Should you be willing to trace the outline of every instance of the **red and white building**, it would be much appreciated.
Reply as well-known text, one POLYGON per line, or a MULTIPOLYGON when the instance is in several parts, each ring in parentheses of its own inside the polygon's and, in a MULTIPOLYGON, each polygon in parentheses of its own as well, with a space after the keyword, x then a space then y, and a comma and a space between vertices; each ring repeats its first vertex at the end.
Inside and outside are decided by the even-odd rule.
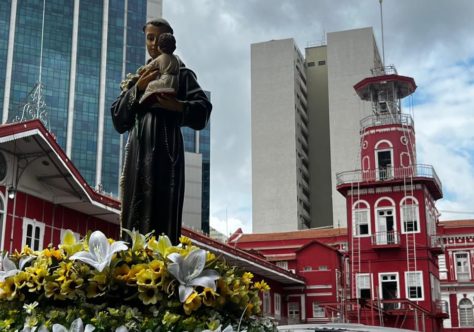
MULTIPOLYGON (((238 230, 225 244, 184 227, 182 232, 196 244, 217 254, 229 262, 255 274, 257 280, 263 278, 271 285, 271 291, 263 296, 263 311, 281 324, 340 321, 408 328, 421 331, 443 331, 466 331, 474 331, 474 220, 439 222, 435 201, 442 197, 441 184, 431 166, 416 164, 415 135, 411 117, 398 111, 401 104, 379 97, 383 94, 398 99, 414 91, 416 86, 411 78, 391 74, 367 78, 355 86, 358 94, 364 99, 375 101, 374 116, 363 120, 361 131, 361 169, 338 174, 338 189, 346 198, 349 219, 347 229, 314 229, 291 232, 264 234, 243 234, 238 230)), ((10 252, 27 244, 34 249, 42 249, 50 243, 57 246, 65 229, 72 229, 80 238, 90 230, 101 230, 110 237, 118 238, 120 202, 90 187, 39 120, 0 126, 0 249, 10 252)))
POLYGON ((438 225, 438 234, 444 249, 443 253, 438 256, 439 273, 441 284, 441 296, 449 305, 449 318, 444 321, 445 331, 474 331, 474 314, 473 310, 474 294, 474 220, 457 220, 459 221, 440 222, 438 225))

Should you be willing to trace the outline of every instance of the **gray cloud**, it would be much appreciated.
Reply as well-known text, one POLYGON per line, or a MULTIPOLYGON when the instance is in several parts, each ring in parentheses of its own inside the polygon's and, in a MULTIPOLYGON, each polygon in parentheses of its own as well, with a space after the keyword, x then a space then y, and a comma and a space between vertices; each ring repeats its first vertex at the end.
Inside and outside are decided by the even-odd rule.
MULTIPOLYGON (((227 220, 238 220, 235 224, 250 230, 251 212, 250 110, 250 43, 293 37, 303 52, 308 44, 320 43, 326 32, 373 26, 378 44, 381 49, 379 1, 375 0, 238 0, 164 0, 163 14, 173 25, 177 38, 178 48, 177 52, 196 73, 202 86, 211 91, 213 104, 211 144, 211 213, 215 224, 223 221, 227 212, 227 220)), ((474 2, 470 0, 447 1, 443 0, 384 0, 383 5, 386 64, 396 64, 400 74, 414 77, 419 87, 415 98, 420 104, 420 110, 415 109, 419 146, 425 144, 418 157, 424 162, 435 164, 445 184, 454 176, 437 152, 443 151, 451 156, 466 175, 473 174, 472 153, 472 130, 457 130, 458 120, 471 123, 472 105, 468 100, 472 95, 472 80, 459 77, 461 72, 470 72, 472 78, 474 52, 474 24, 472 18, 474 2), (441 149, 435 144, 442 144, 452 134, 446 149, 441 149), (464 67, 454 66, 464 63, 464 67)), ((461 202, 455 201, 459 195, 454 187, 450 192, 450 198, 440 203, 458 209, 467 209, 465 199, 461 202)), ((474 192, 467 197, 474 199, 474 192)))

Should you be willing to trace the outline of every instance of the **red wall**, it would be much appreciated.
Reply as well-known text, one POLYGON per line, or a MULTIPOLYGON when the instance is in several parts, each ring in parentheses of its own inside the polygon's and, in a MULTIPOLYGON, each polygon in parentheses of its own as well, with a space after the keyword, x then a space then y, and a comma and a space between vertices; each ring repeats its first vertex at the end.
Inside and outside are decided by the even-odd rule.
MULTIPOLYGON (((12 201, 4 195, 4 203, 7 205, 7 215, 5 219, 5 232, 3 236, 4 250, 10 251, 17 250, 21 250, 22 240, 22 230, 24 217, 44 223, 45 227, 43 246, 47 247, 50 243, 57 247, 60 242, 61 229, 69 229, 83 236, 89 231, 100 230, 109 237, 118 239, 120 230, 119 226, 80 212, 63 207, 22 192, 17 192, 15 197, 12 201)), ((5 189, 1 187, 0 191, 4 194, 5 189)))

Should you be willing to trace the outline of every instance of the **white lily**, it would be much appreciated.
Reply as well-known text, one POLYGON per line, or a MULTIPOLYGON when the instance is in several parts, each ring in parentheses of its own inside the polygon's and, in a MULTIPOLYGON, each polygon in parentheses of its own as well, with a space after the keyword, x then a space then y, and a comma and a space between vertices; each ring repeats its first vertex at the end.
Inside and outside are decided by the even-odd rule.
POLYGON ((71 260, 79 260, 83 262, 92 266, 100 272, 110 265, 113 255, 117 252, 129 249, 128 248, 124 241, 117 241, 111 244, 108 241, 105 235, 100 231, 94 231, 91 235, 88 243, 89 251, 84 251, 78 252, 70 257, 71 260))
POLYGON ((19 270, 16 266, 14 262, 9 259, 7 254, 5 254, 0 263, 0 281, 4 281, 7 278, 15 275, 22 270, 26 263, 30 261, 34 258, 33 256, 21 257, 19 265, 19 270))
POLYGON ((180 302, 184 302, 194 290, 193 286, 198 286, 207 287, 216 290, 215 280, 221 278, 217 271, 209 269, 204 269, 207 254, 205 250, 201 249, 192 250, 186 257, 184 257, 178 253, 172 253, 167 256, 173 263, 168 264, 168 271, 180 282, 179 291, 180 302))
POLYGON ((91 332, 95 330, 94 326, 88 323, 85 327, 81 318, 77 318, 77 319, 73 321, 70 328, 69 329, 66 327, 60 324, 54 324, 52 327, 52 332, 91 332))

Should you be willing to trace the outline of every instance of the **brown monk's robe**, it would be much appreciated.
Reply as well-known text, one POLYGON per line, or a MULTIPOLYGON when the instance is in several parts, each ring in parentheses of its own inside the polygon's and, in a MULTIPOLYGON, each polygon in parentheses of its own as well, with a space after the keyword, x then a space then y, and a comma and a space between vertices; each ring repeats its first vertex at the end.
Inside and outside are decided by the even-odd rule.
POLYGON ((111 113, 114 126, 119 133, 129 132, 121 181, 122 201, 121 224, 122 228, 139 230, 143 235, 155 230, 156 235, 167 234, 174 245, 177 245, 181 230, 184 193, 184 147, 182 134, 180 128, 186 126, 196 130, 200 130, 206 127, 210 116, 212 105, 198 83, 194 73, 182 65, 180 69, 177 99, 185 102, 183 112, 170 111, 148 104, 139 104, 139 100, 143 92, 139 92, 135 85, 119 96, 112 106, 111 113))

